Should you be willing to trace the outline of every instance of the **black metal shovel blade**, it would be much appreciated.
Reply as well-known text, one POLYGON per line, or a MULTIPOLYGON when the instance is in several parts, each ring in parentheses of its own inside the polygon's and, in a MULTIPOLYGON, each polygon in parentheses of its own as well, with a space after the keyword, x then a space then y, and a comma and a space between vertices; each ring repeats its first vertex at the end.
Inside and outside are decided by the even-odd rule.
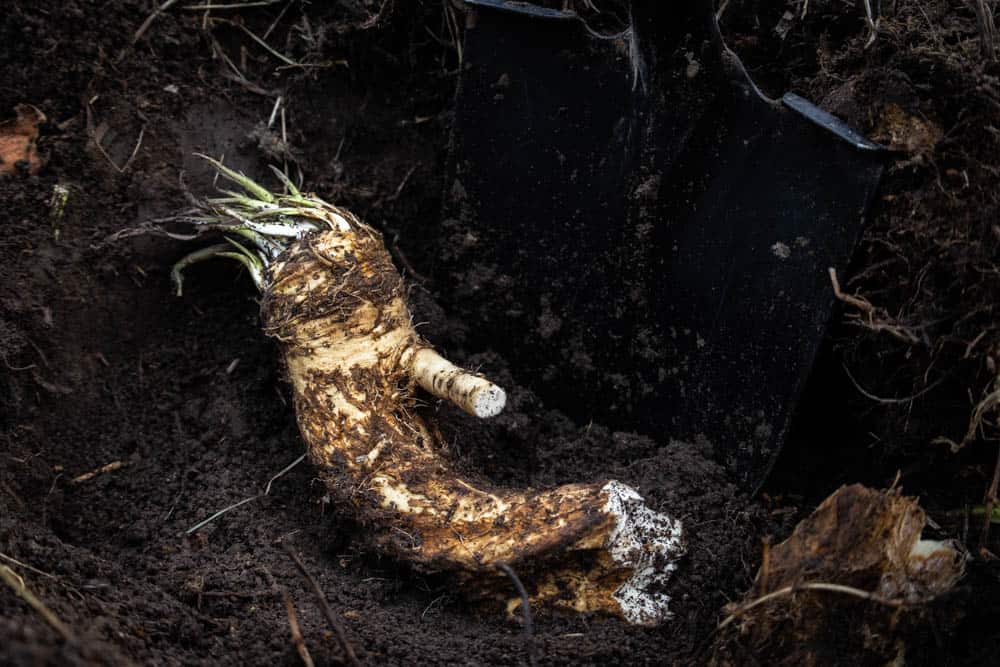
POLYGON ((789 95, 778 103, 761 95, 719 35, 710 3, 633 3, 631 30, 616 38, 598 38, 576 14, 497 0, 469 0, 464 63, 457 103, 447 225, 454 235, 442 263, 448 295, 463 312, 476 312, 482 345, 494 347, 511 361, 520 380, 580 421, 596 420, 663 438, 706 438, 745 488, 756 488, 770 470, 835 305, 827 267, 845 269, 882 171, 881 149, 799 97, 789 95))

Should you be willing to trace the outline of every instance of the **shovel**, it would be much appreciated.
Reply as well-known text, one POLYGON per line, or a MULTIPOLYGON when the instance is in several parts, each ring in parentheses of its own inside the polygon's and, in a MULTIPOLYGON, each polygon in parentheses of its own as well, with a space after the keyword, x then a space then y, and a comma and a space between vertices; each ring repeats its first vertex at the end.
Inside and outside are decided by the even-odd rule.
POLYGON ((794 93, 772 101, 758 90, 735 54, 723 44, 711 2, 635 0, 618 33, 574 12, 503 0, 465 0, 468 11, 443 224, 453 241, 440 263, 452 304, 484 325, 472 338, 502 353, 537 394, 582 422, 593 420, 663 438, 707 441, 744 489, 754 490, 764 481, 781 447, 835 304, 828 268, 846 269, 883 169, 885 150, 794 93))

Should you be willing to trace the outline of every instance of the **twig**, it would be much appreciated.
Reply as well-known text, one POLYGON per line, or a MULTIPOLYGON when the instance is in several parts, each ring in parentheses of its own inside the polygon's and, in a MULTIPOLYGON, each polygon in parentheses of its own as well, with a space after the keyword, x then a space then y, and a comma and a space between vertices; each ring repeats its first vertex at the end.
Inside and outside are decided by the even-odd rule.
POLYGON ((420 165, 420 163, 417 163, 408 170, 398 185, 393 194, 387 197, 387 201, 394 201, 398 199, 410 178, 420 165))
POLYGON ((960 442, 956 442, 942 436, 931 441, 936 444, 948 444, 952 452, 956 453, 974 440, 978 433, 981 425, 988 412, 1000 406, 1000 379, 994 384, 994 390, 989 393, 977 404, 972 413, 966 433, 960 442))
POLYGON ((828 271, 835 297, 841 301, 856 308, 866 314, 873 315, 875 311, 875 307, 865 299, 844 293, 841 288, 835 267, 829 267, 828 271))
POLYGON ((270 478, 266 486, 263 494, 264 496, 269 495, 272 485, 275 481, 286 474, 303 461, 307 455, 304 453, 280 471, 270 478))
POLYGON ((278 112, 281 107, 283 100, 283 96, 280 95, 276 98, 274 106, 268 120, 267 124, 267 128, 269 129, 273 126, 278 112))
POLYGON ((966 345, 966 348, 962 358, 965 359, 969 359, 971 354, 973 350, 978 344, 985 336, 990 330, 984 329, 971 341, 966 345))
MULTIPOLYGON (((289 153, 288 148, 287 134, 286 111, 285 107, 283 106, 280 111, 282 139, 282 145, 283 151, 286 155, 289 153)), ((286 174, 287 177, 287 159, 285 162, 286 174)))
POLYGON ((47 623, 67 641, 75 640, 74 634, 47 606, 28 589, 23 579, 6 565, 0 564, 0 578, 47 623))
POLYGON ((141 128, 135 145, 129 157, 123 166, 119 166, 102 145, 103 132, 102 136, 98 136, 98 129, 93 128, 92 123, 92 113, 89 101, 87 107, 88 123, 88 134, 90 139, 109 164, 119 173, 124 173, 130 166, 134 160, 141 146, 144 137, 145 125, 141 128))
POLYGON ((278 14, 265 33, 263 34, 262 39, 267 40, 270 35, 282 19, 287 11, 295 3, 288 1, 278 14))
POLYGON ((723 629, 739 617, 756 607, 778 598, 802 591, 823 591, 849 595, 891 607, 899 608, 913 604, 898 598, 887 598, 846 585, 821 582, 811 582, 784 587, 762 596, 739 607, 718 625, 719 630, 723 629))
POLYGON ((281 594, 285 605, 293 643, 302 660, 303 664, 307 667, 314 667, 314 663, 306 645, 297 621, 296 611, 291 597, 287 590, 282 589, 281 594))
POLYGON ((143 22, 133 35, 132 44, 135 44, 143 35, 157 17, 177 2, 177 0, 166 0, 163 4, 157 7, 143 22))
POLYGON ((528 654, 528 660, 531 667, 536 667, 538 663, 535 647, 532 617, 529 598, 526 589, 514 570, 506 563, 501 561, 496 563, 496 567, 504 573, 513 583, 521 599, 521 605, 524 627, 524 641, 526 650, 528 654))
POLYGON ((431 601, 423 611, 421 615, 421 620, 423 620, 430 609, 434 607, 438 603, 448 597, 447 594, 444 594, 431 601))
POLYGON ((213 514, 204 520, 194 525, 184 533, 188 535, 192 534, 203 527, 232 510, 259 498, 261 496, 252 496, 231 505, 213 514))
POLYGON ((143 139, 146 127, 144 124, 140 130, 140 131, 134 148, 126 162, 122 167, 121 170, 123 172, 128 169, 134 160, 141 146, 143 139))
POLYGON ((309 583, 318 601, 323 614, 336 635, 339 644, 350 665, 358 667, 360 663, 342 625, 335 615, 318 583, 313 576, 309 573, 301 559, 288 542, 281 542, 282 547, 292 559, 298 571, 309 583))
POLYGON ((306 455, 303 454, 287 466, 270 478, 266 485, 263 493, 246 498, 219 511, 188 529, 185 534, 190 535, 228 512, 252 501, 268 495, 271 489, 273 482, 287 473, 304 460, 306 455))
POLYGON ((410 276, 425 286, 431 280, 419 272, 415 269, 406 256, 398 246, 398 233, 391 240, 391 247, 394 253, 410 276))
POLYGON ((125 466, 124 462, 118 460, 104 465, 89 472, 79 475, 71 480, 70 483, 75 485, 86 482, 102 474, 115 471, 125 466))
POLYGON ((932 383, 916 393, 909 396, 897 398, 888 398, 880 397, 864 389, 853 376, 846 364, 841 364, 847 376, 859 393, 871 400, 884 404, 902 404, 909 403, 926 394, 938 386, 946 379, 947 375, 944 375, 932 383))
POLYGON ((212 34, 208 31, 207 35, 211 42, 213 53, 232 71, 227 71, 223 68, 221 73, 223 77, 233 81, 239 84, 251 92, 268 97, 272 97, 274 92, 266 89, 259 85, 247 79, 242 72, 232 61, 212 34))
POLYGON ((302 66, 299 63, 291 59, 272 48, 266 41, 259 37, 239 22, 226 19, 216 18, 211 22, 226 24, 236 27, 242 31, 274 57, 288 65, 294 67, 302 66))
POLYGON ((878 20, 874 18, 870 0, 863 0, 866 16, 866 22, 869 30, 869 34, 863 48, 866 49, 872 45, 876 39, 878 27, 878 20))
POLYGON ((98 150, 106 160, 118 173, 122 173, 122 168, 118 166, 104 148, 101 142, 98 138, 95 132, 90 132, 90 138, 98 150))
POLYGON ((902 341, 912 345, 921 343, 921 338, 908 327, 901 324, 889 322, 878 316, 876 307, 864 298, 844 293, 841 289, 835 268, 830 267, 828 271, 834 293, 836 299, 861 311, 860 315, 852 316, 860 320, 859 325, 874 332, 885 332, 902 341))
POLYGON ((293 601, 287 590, 279 586, 270 571, 265 567, 263 570, 274 594, 282 598, 285 606, 293 644, 303 663, 307 667, 314 667, 314 663, 303 638, 298 621, 293 601))
POLYGON ((26 570, 53 580, 56 581, 60 581, 57 576, 33 567, 14 558, 4 553, 0 552, 0 559, 4 560, 26 570))

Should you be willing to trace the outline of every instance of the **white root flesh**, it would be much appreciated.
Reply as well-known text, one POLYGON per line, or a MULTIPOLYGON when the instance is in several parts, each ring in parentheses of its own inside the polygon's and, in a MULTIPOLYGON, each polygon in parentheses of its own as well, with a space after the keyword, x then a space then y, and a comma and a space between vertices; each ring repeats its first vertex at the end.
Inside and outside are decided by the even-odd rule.
MULTIPOLYGON (((498 598, 499 564, 510 565, 528 583, 533 603, 620 616, 632 624, 655 625, 671 618, 666 584, 686 550, 681 522, 648 507, 636 491, 618 481, 566 485, 551 489, 506 489, 464 478, 451 467, 445 446, 417 413, 418 387, 478 417, 492 417, 504 409, 505 392, 478 374, 458 368, 436 353, 415 331, 405 300, 406 288, 378 234, 347 211, 301 193, 284 178, 289 195, 274 195, 244 176, 212 161, 222 176, 242 186, 247 196, 230 193, 223 207, 206 204, 206 216, 193 221, 204 229, 223 228, 252 239, 261 251, 254 253, 227 237, 239 252, 216 252, 261 268, 263 331, 279 340, 293 393, 298 424, 310 457, 333 500, 363 523, 374 547, 427 572, 454 572, 470 594, 498 598), (270 218, 258 213, 274 209, 270 218), (327 230, 299 234, 309 228, 327 230), (246 223, 256 214, 252 230, 246 223)), ((194 252, 175 267, 177 285, 183 265, 212 256, 212 250, 194 252)))
POLYGON ((450 401, 470 415, 480 418, 489 418, 497 415, 505 408, 506 396, 504 390, 480 375, 458 367, 442 357, 431 348, 423 348, 416 352, 413 362, 413 375, 418 384, 424 389, 436 397, 450 401))

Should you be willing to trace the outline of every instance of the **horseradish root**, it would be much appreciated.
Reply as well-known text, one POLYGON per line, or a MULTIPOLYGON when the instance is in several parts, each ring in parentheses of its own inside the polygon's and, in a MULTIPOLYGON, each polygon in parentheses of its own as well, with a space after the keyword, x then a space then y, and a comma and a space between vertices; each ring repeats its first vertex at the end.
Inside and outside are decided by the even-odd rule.
POLYGON ((415 331, 406 302, 406 288, 378 234, 346 211, 303 193, 279 173, 288 193, 279 196, 213 161, 222 176, 240 185, 245 192, 207 201, 199 214, 175 218, 195 226, 196 236, 208 231, 222 234, 225 242, 190 254, 174 267, 178 290, 185 265, 219 255, 242 261, 263 293, 261 305, 264 332, 280 341, 300 428, 312 463, 338 506, 348 508, 365 527, 375 547, 426 572, 454 572, 472 594, 484 595, 501 562, 513 566, 533 583, 533 601, 582 611, 600 611, 618 615, 632 623, 654 625, 671 617, 664 585, 685 550, 680 522, 648 508, 636 491, 617 481, 567 485, 552 489, 503 489, 461 478, 450 466, 445 446, 417 412, 418 386, 480 418, 499 414, 505 403, 504 391, 476 373, 460 369, 441 357, 415 331))

